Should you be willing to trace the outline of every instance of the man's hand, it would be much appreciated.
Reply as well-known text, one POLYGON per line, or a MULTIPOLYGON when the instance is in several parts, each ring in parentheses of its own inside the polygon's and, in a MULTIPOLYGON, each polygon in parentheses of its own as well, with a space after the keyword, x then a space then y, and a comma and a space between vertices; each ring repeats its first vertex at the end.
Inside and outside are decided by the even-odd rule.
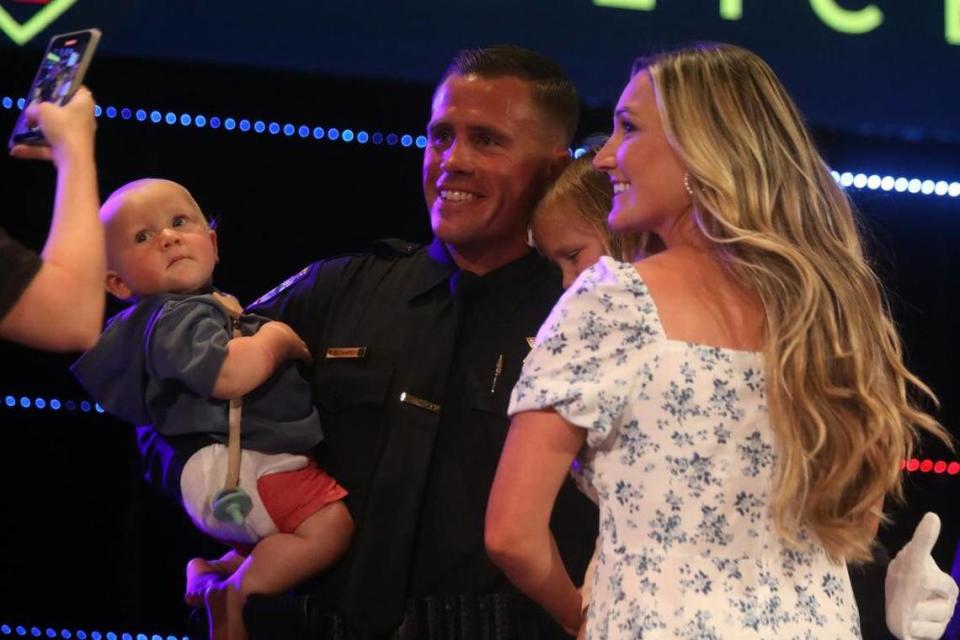
POLYGON ((897 554, 888 566, 885 583, 886 609, 886 621, 890 632, 900 640, 936 640, 942 636, 953 613, 958 598, 958 587, 951 576, 941 571, 932 558, 931 553, 939 535, 941 523, 936 513, 927 512, 921 520, 912 538, 897 554))
POLYGON ((29 126, 39 126, 49 146, 45 145, 16 145, 11 150, 11 156, 24 159, 52 160, 59 167, 77 157, 84 158, 93 156, 94 140, 96 125, 94 114, 95 103, 91 92, 85 87, 81 87, 66 105, 58 106, 49 102, 34 102, 27 106, 25 113, 29 126))

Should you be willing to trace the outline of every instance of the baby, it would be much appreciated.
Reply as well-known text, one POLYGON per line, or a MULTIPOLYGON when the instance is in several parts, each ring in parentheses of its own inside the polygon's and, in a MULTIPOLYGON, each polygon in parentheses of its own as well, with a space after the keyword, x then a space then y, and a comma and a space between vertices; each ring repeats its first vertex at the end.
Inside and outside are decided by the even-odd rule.
POLYGON ((212 638, 243 638, 242 606, 249 594, 279 594, 332 565, 347 547, 354 526, 342 499, 347 492, 310 460, 309 453, 323 438, 307 382, 297 373, 296 361, 311 358, 304 342, 285 324, 242 312, 236 300, 213 289, 212 274, 218 260, 217 235, 188 191, 172 181, 149 179, 127 184, 109 197, 100 211, 106 234, 107 260, 106 290, 133 305, 111 319, 96 345, 71 367, 81 384, 108 412, 138 426, 140 440, 162 436, 174 453, 162 462, 162 478, 156 478, 168 495, 181 503, 199 529, 235 549, 217 561, 192 560, 187 569, 187 603, 207 606, 212 638), (227 474, 230 400, 242 397, 239 493, 249 497, 247 517, 225 518, 214 509, 227 474), (229 588, 209 590, 215 601, 204 595, 214 581, 229 588))

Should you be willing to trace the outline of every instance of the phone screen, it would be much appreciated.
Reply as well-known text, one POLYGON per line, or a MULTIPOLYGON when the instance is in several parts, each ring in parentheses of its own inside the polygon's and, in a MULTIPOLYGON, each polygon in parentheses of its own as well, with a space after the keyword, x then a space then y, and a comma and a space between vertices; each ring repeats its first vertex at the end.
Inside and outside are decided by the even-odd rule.
MULTIPOLYGON (((54 102, 61 105, 67 102, 82 79, 78 73, 87 58, 85 54, 91 43, 92 33, 88 31, 54 37, 46 51, 37 75, 26 98, 28 104, 34 101, 54 102)), ((29 127, 21 114, 13 134, 12 142, 18 143, 43 142, 43 137, 38 127, 29 127)))

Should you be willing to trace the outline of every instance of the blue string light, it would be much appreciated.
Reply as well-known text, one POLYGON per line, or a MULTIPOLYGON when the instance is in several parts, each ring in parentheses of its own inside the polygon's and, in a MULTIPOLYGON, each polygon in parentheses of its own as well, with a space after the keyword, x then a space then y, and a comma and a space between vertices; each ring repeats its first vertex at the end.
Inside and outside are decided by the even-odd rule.
POLYGON ((1 624, 0 629, 0 636, 36 637, 59 638, 66 640, 89 640, 146 640, 191 640, 188 636, 179 637, 171 634, 165 636, 156 633, 150 634, 141 632, 135 634, 128 632, 117 633, 113 632, 102 633, 98 631, 87 632, 83 630, 58 629, 50 627, 42 629, 35 626, 27 628, 22 625, 12 627, 8 624, 1 624))
MULTIPOLYGON (((287 138, 296 135, 302 139, 328 140, 378 145, 413 147, 424 150, 428 143, 426 136, 420 135, 403 134, 360 131, 355 133, 352 129, 287 123, 282 126, 274 121, 268 124, 261 120, 237 119, 179 113, 121 107, 95 105, 95 116, 111 119, 133 120, 158 124, 165 121, 168 125, 217 129, 222 127, 227 131, 253 132, 277 135, 282 131, 287 138)), ((878 191, 915 194, 944 197, 960 197, 960 181, 913 178, 895 176, 834 171, 833 176, 842 187, 878 191)), ((25 99, 1 96, 0 105, 4 110, 24 109, 25 99)), ((578 148, 573 151, 574 158, 586 153, 584 148, 578 148)))
POLYGON ((69 412, 79 410, 86 413, 93 412, 101 414, 106 412, 100 404, 87 400, 82 400, 78 402, 71 400, 62 400, 55 398, 47 399, 43 397, 16 396, 8 393, 3 398, 3 405, 10 409, 27 409, 45 411, 49 410, 58 411, 62 408, 69 412))

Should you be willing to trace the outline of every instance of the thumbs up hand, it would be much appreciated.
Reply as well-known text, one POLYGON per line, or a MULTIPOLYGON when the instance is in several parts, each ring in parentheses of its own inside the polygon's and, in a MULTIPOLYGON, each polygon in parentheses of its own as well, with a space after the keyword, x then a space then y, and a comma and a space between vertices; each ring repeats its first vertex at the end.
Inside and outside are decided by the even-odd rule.
POLYGON ((892 634, 901 640, 937 640, 942 636, 953 613, 958 598, 958 587, 951 576, 941 571, 930 555, 940 533, 940 518, 934 513, 928 511, 920 521, 911 540, 899 551, 888 567, 885 581, 886 615, 887 625, 892 634))

